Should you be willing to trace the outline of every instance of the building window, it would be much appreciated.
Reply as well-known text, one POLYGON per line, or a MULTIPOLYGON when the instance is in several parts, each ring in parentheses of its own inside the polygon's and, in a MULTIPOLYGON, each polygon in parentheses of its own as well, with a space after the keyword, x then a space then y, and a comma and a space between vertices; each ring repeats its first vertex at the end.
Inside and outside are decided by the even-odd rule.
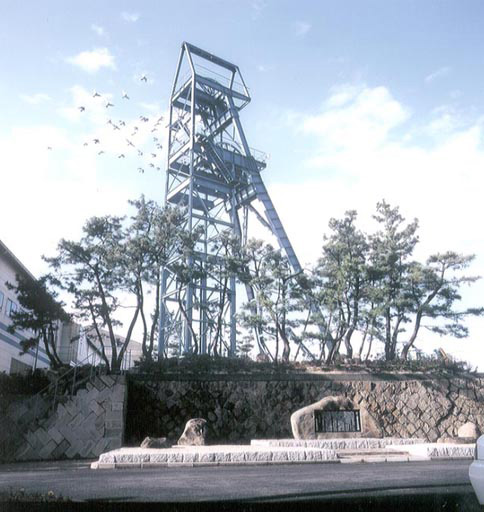
POLYGON ((0 293, 0 310, 1 312, 3 308, 4 298, 4 294, 1 290, 0 293))
POLYGON ((6 309, 6 313, 8 317, 12 317, 12 313, 16 312, 18 309, 18 305, 10 299, 7 299, 6 309))
POLYGON ((18 360, 14 358, 11 359, 10 370, 10 374, 21 374, 25 375, 30 373, 32 370, 32 366, 18 360))

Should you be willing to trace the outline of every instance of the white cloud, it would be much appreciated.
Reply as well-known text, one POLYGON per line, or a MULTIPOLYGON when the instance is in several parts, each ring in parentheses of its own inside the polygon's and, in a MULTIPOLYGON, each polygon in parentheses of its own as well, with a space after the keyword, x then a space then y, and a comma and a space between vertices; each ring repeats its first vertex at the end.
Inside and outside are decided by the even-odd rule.
POLYGON ((262 12, 267 6, 267 1, 265 0, 251 0, 252 15, 253 19, 255 19, 259 18, 262 12))
POLYGON ((107 48, 99 48, 92 51, 84 51, 75 56, 66 59, 68 62, 79 67, 83 70, 89 73, 95 73, 100 69, 105 67, 107 68, 116 69, 115 61, 114 57, 107 48))
POLYGON ((21 94, 20 97, 22 100, 30 104, 36 105, 45 102, 50 101, 50 96, 44 93, 34 93, 36 94, 29 95, 21 94))
POLYGON ((78 124, 79 129, 83 128, 83 133, 78 136, 78 147, 82 149, 83 153, 101 157, 105 161, 114 158, 119 163, 118 156, 122 154, 124 162, 133 157, 137 162, 133 169, 146 166, 146 170, 153 168, 148 164, 152 163, 158 168, 165 159, 166 137, 166 120, 157 121, 162 117, 167 120, 167 114, 157 103, 137 103, 142 108, 136 116, 126 114, 123 107, 129 108, 128 102, 124 103, 120 100, 115 102, 111 93, 100 92, 101 97, 93 97, 93 93, 78 85, 70 88, 72 99, 70 105, 59 108, 59 114, 70 121, 78 124), (106 101, 116 103, 115 107, 105 108, 106 101), (149 119, 145 122, 139 118, 142 113, 149 119), (157 148, 158 143, 162 145, 163 149, 157 148), (138 149, 144 154, 138 156, 138 149), (95 143, 93 139, 97 139, 100 143, 95 143), (127 144, 129 139, 133 145, 127 144), (85 110, 78 109, 81 105, 85 110), (156 153, 156 157, 151 156, 156 153), (98 155, 101 150, 102 154, 98 155))
POLYGON ((320 165, 328 158, 328 147, 332 153, 357 149, 367 151, 387 141, 391 131, 403 123, 409 116, 408 110, 393 99, 387 88, 381 86, 375 88, 345 86, 335 88, 326 102, 326 108, 321 114, 305 117, 302 121, 300 129, 307 134, 317 135, 321 141, 321 148, 320 153, 311 157, 312 165, 320 165))
POLYGON ((95 24, 91 24, 91 30, 93 30, 98 36, 103 37, 107 35, 105 29, 101 26, 95 24))
POLYGON ((98 96, 94 97, 92 91, 88 91, 82 85, 75 85, 68 90, 71 94, 71 104, 58 109, 58 112, 65 118, 74 123, 86 118, 95 125, 104 125, 110 117, 111 113, 105 106, 108 101, 113 103, 113 96, 111 93, 103 92, 98 96))
POLYGON ((444 66, 426 76, 425 78, 425 82, 430 83, 437 79, 441 78, 447 75, 451 72, 451 68, 447 66, 444 66))
POLYGON ((303 21, 298 21, 293 24, 295 35, 301 37, 305 36, 310 30, 311 30, 312 26, 311 24, 303 21))
MULTIPOLYGON (((327 224, 331 217, 341 217, 347 209, 356 209, 359 213, 359 223, 363 230, 373 230, 372 214, 378 201, 384 198, 391 204, 399 207, 407 220, 416 217, 420 220, 420 241, 416 255, 422 259, 435 252, 449 250, 479 255, 470 270, 470 274, 484 275, 484 241, 476 224, 484 215, 482 192, 484 188, 484 121, 479 119, 464 125, 457 113, 446 107, 438 108, 425 124, 414 116, 410 108, 397 100, 386 87, 344 86, 333 89, 318 115, 290 115, 297 145, 293 150, 307 155, 305 172, 297 183, 275 184, 268 188, 301 262, 314 262, 320 253, 324 233, 328 232, 327 224)), ((472 321, 471 339, 464 342, 468 348, 456 351, 458 357, 472 359, 484 369, 484 351, 479 348, 484 328, 484 318, 472 321)), ((462 291, 464 302, 468 306, 481 304, 484 293, 484 280, 462 291)), ((452 347, 461 344, 449 338, 428 338, 452 353, 452 347)), ((421 348, 428 349, 427 345, 421 340, 421 348)))
POLYGON ((437 108, 433 111, 434 116, 428 124, 424 128, 424 132, 435 138, 446 136, 454 130, 458 129, 459 123, 454 109, 447 105, 444 105, 437 108))
POLYGON ((122 19, 127 22, 133 23, 137 21, 138 20, 140 16, 139 13, 129 12, 123 11, 121 14, 122 19))
POLYGON ((257 65, 257 70, 262 73, 270 72, 271 71, 275 69, 275 66, 273 65, 268 65, 261 64, 257 65))
POLYGON ((157 103, 139 102, 138 105, 145 111, 149 112, 153 114, 157 114, 161 112, 161 108, 159 104, 157 103))

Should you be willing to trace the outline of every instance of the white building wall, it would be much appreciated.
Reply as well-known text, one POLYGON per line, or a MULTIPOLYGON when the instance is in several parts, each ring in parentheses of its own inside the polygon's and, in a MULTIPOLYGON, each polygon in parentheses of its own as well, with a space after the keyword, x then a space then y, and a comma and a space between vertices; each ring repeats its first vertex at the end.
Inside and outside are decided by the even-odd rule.
POLYGON ((39 347, 38 354, 33 350, 26 354, 20 356, 21 349, 20 340, 30 337, 31 333, 24 331, 19 331, 13 335, 7 332, 7 327, 11 324, 11 320, 8 315, 8 310, 9 300, 18 306, 18 301, 14 292, 8 289, 5 283, 9 282, 16 285, 16 275, 20 270, 15 268, 0 252, 0 303, 2 303, 0 310, 0 372, 10 373, 12 365, 12 358, 31 367, 44 368, 49 367, 49 361, 43 349, 39 347))
MULTIPOLYGON (((42 344, 25 354, 20 355, 21 350, 20 341, 27 338, 31 337, 33 333, 22 330, 18 330, 15 334, 8 333, 7 328, 12 322, 9 316, 9 307, 12 302, 18 307, 18 301, 14 292, 7 288, 6 282, 16 284, 16 274, 27 275, 34 279, 27 269, 20 263, 0 240, 0 372, 11 373, 11 370, 20 367, 27 371, 26 365, 31 368, 49 368, 50 362, 42 344)), ((56 346, 60 357, 63 362, 68 363, 77 356, 77 344, 70 341, 78 331, 78 326, 74 323, 60 326, 58 333, 56 346)))

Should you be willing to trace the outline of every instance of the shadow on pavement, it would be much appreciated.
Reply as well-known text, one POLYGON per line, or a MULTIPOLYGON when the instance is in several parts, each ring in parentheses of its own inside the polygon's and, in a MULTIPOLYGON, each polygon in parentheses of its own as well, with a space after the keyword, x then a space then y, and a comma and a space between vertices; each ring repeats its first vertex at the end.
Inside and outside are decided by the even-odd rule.
POLYGON ((382 496, 353 496, 344 495, 336 497, 309 500, 303 496, 285 501, 269 502, 242 502, 238 501, 224 502, 172 503, 140 503, 118 502, 119 498, 113 498, 109 503, 109 498, 99 501, 91 500, 80 503, 0 503, 0 511, 27 511, 31 512, 39 510, 58 511, 123 511, 132 510, 147 511, 151 510, 177 512, 223 512, 227 511, 248 512, 270 511, 321 512, 335 511, 340 512, 350 511, 355 512, 401 512, 406 511, 417 512, 424 511, 467 512, 482 511, 473 492, 460 493, 438 494, 433 493, 406 495, 382 496))

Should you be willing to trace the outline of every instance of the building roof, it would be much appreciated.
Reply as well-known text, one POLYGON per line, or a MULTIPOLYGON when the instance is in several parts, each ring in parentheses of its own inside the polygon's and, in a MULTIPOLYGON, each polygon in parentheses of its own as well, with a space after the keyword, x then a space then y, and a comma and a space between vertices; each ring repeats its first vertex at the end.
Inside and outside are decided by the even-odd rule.
POLYGON ((0 256, 6 259, 20 272, 34 280, 36 280, 35 276, 28 270, 25 266, 13 253, 0 239, 0 256))

